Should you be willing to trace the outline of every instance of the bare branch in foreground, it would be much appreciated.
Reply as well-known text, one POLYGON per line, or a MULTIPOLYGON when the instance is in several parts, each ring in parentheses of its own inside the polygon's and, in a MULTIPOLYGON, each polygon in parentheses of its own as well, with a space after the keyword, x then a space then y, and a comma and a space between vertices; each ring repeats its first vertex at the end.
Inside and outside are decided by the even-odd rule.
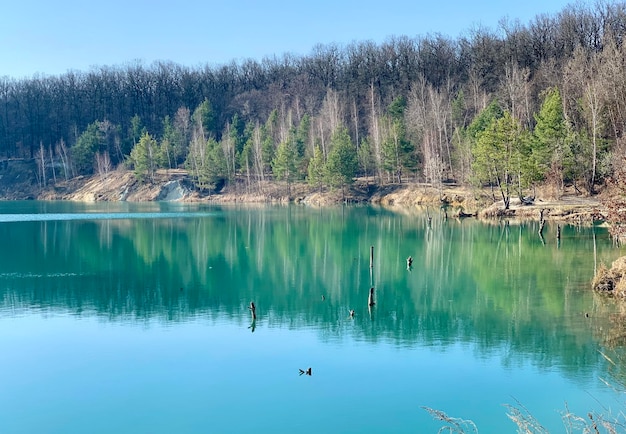
POLYGON ((450 417, 442 411, 423 406, 421 407, 428 412, 435 419, 446 423, 448 425, 440 427, 438 433, 443 433, 443 432, 463 434, 467 432, 471 432, 478 433, 478 429, 473 421, 450 417))

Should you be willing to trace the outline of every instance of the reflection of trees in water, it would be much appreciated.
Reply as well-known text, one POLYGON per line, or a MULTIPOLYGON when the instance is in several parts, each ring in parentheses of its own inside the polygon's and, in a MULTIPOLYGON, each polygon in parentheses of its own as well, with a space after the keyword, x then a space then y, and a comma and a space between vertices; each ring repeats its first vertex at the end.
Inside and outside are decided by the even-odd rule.
MULTIPOLYGON (((0 235, 12 249, 0 251, 0 293, 5 307, 32 307, 60 308, 85 315, 94 313, 113 320, 159 318, 166 321, 181 321, 194 316, 248 322, 247 304, 254 299, 258 309, 258 326, 316 328, 324 339, 341 339, 346 335, 370 341, 388 340, 405 346, 421 342, 446 344, 460 340, 474 343, 485 353, 498 346, 510 348, 510 354, 537 354, 536 363, 550 365, 553 357, 566 358, 569 364, 583 364, 597 353, 588 327, 580 322, 593 297, 584 291, 593 271, 592 255, 594 232, 565 228, 560 247, 547 236, 543 244, 533 223, 514 225, 483 225, 474 220, 445 220, 436 214, 430 224, 425 215, 396 215, 380 209, 362 207, 316 210, 300 207, 243 208, 219 209, 208 217, 168 219, 35 222, 0 227, 0 235), (368 310, 367 297, 371 285, 376 287, 376 305, 368 310), (369 246, 374 246, 374 269, 369 268, 369 246), (406 256, 415 258, 411 271, 406 269, 406 256), (355 309, 354 320, 348 320, 349 309, 355 309)), ((599 260, 616 256, 607 237, 596 240, 599 260)))
POLYGON ((603 378, 604 381, 611 386, 626 390, 626 304, 623 299, 604 294, 596 293, 594 297, 593 309, 589 314, 589 322, 595 337, 600 343, 600 347, 599 351, 606 363, 609 378, 603 378))

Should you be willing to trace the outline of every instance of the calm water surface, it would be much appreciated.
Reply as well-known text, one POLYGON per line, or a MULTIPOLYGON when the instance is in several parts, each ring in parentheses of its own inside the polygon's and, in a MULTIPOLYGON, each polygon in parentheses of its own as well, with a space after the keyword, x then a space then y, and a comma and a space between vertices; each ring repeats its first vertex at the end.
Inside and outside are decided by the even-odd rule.
POLYGON ((39 202, 0 202, 0 433, 320 433, 436 433, 441 426, 423 407, 438 409, 453 417, 472 420, 483 433, 517 432, 507 415, 507 404, 526 409, 552 433, 565 432, 561 417, 567 408, 583 418, 590 411, 616 415, 625 408, 626 398, 611 366, 603 356, 620 350, 612 345, 607 318, 613 307, 588 289, 595 268, 625 253, 613 246, 604 228, 564 227, 561 242, 556 242, 556 226, 547 226, 542 240, 533 222, 522 225, 482 224, 473 220, 444 220, 439 210, 430 210, 431 225, 424 213, 397 214, 371 207, 320 209, 300 207, 225 207, 173 204, 82 204, 39 202), (371 286, 375 288, 376 304, 368 309, 367 298, 371 286), (252 323, 249 302, 256 303, 258 318, 252 323), (407 270, 405 258, 414 257, 413 269, 407 270), (370 246, 374 246, 374 268, 370 268, 370 246), (313 374, 300 376, 298 370, 310 367, 313 374))

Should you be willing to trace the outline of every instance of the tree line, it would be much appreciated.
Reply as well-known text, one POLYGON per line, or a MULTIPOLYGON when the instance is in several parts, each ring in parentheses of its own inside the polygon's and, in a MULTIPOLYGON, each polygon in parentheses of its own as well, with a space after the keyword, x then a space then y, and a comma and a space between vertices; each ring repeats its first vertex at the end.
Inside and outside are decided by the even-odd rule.
POLYGON ((341 47, 336 45, 316 46, 308 56, 284 55, 212 67, 190 68, 166 62, 94 68, 87 72, 71 71, 58 76, 35 76, 26 79, 0 78, 0 154, 8 158, 36 158, 41 185, 63 178, 105 172, 126 163, 140 179, 150 179, 158 168, 187 168, 197 187, 211 192, 228 183, 240 183, 253 190, 269 180, 307 181, 320 188, 345 186, 357 176, 367 176, 379 184, 418 181, 440 186, 447 180, 488 185, 508 204, 510 199, 546 181, 561 191, 566 183, 591 193, 622 164, 624 153, 623 133, 626 122, 626 50, 623 41, 626 30, 626 3, 599 2, 593 7, 571 4, 555 15, 539 15, 527 24, 502 19, 496 31, 478 27, 455 40, 439 35, 391 38, 380 45, 366 40, 341 47))

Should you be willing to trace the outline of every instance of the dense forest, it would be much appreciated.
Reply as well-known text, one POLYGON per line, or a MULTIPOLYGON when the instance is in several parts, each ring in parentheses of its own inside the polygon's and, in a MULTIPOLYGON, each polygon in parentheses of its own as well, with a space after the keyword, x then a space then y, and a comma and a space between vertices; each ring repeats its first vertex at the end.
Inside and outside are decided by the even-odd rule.
POLYGON ((496 30, 476 28, 455 40, 439 35, 390 38, 380 45, 367 40, 346 46, 318 45, 306 56, 284 55, 211 67, 191 68, 167 62, 93 68, 86 72, 70 71, 59 76, 35 76, 26 79, 0 78, 0 155, 6 158, 34 158, 38 163, 38 178, 41 186, 77 176, 108 172, 122 164, 134 170, 137 178, 149 180, 157 169, 186 168, 197 188, 212 191, 231 183, 253 189, 265 181, 306 181, 320 188, 341 188, 357 177, 367 177, 377 183, 426 182, 438 186, 447 181, 492 186, 507 206, 512 196, 528 194, 534 186, 547 183, 560 192, 566 184, 590 194, 624 164, 626 113, 626 3, 600 2, 593 7, 570 5, 554 16, 540 14, 527 24, 503 19, 496 30))

